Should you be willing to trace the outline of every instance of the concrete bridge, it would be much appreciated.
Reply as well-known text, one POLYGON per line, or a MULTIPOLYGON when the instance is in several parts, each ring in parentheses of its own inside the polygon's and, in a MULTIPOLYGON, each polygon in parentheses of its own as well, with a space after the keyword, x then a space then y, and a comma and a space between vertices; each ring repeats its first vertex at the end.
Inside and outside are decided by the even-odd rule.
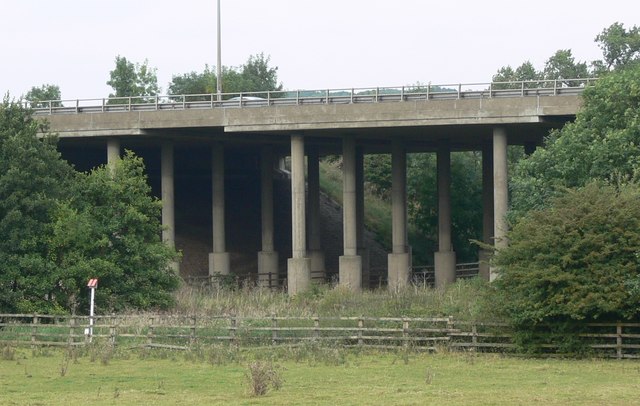
MULTIPOLYGON (((406 154, 413 152, 437 152, 438 190, 438 250, 434 255, 436 286, 442 286, 455 281, 456 255, 451 241, 450 156, 452 151, 482 151, 483 171, 483 241, 499 247, 505 245, 506 215, 508 204, 507 169, 507 145, 522 145, 530 153, 551 129, 560 127, 574 118, 581 103, 580 96, 589 80, 564 82, 560 81, 468 84, 464 85, 330 90, 297 92, 264 92, 251 94, 191 95, 44 102, 35 105, 35 115, 48 120, 51 131, 59 134, 62 154, 83 169, 104 161, 112 162, 119 157, 122 147, 155 149, 159 168, 162 203, 163 238, 170 246, 175 244, 175 200, 183 188, 178 175, 183 167, 191 166, 208 184, 197 186, 209 193, 211 227, 209 273, 228 274, 232 269, 227 245, 229 208, 225 206, 225 194, 232 190, 234 179, 243 176, 254 179, 261 214, 244 213, 257 219, 261 243, 257 255, 259 282, 278 272, 279 255, 274 239, 274 207, 284 199, 274 195, 274 170, 284 157, 290 157, 290 183, 291 253, 286 266, 288 290, 292 294, 304 290, 311 284, 311 275, 325 272, 325 257, 319 231, 319 158, 328 154, 341 154, 343 159, 343 252, 339 259, 339 283, 358 291, 367 283, 368 251, 364 243, 363 158, 365 154, 392 153, 392 251, 388 255, 388 285, 391 290, 408 284, 412 262, 407 237, 406 154), (176 163, 177 150, 184 151, 176 163)), ((479 272, 487 279, 495 277, 485 263, 479 272)), ((487 259, 488 253, 480 252, 480 260, 487 259)))

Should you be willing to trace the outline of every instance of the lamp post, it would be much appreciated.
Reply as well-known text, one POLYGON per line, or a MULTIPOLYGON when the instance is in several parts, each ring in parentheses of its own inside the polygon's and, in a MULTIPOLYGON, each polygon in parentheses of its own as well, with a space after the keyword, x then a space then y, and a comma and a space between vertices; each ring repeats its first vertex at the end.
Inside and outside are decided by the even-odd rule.
POLYGON ((217 70, 216 81, 217 101, 221 101, 222 87, 222 77, 221 54, 221 31, 220 0, 217 0, 217 70))

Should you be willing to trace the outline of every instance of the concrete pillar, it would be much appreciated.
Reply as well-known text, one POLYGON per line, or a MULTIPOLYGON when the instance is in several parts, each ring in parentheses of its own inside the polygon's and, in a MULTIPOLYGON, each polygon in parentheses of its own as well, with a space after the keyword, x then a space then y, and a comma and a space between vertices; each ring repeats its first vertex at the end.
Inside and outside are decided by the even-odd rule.
MULTIPOLYGON (((174 146, 172 142, 164 141, 161 147, 161 191, 162 213, 162 223, 163 227, 162 236, 163 242, 175 250, 175 207, 174 184, 174 146)), ((179 273, 180 267, 179 262, 172 262, 172 267, 176 273, 179 273)))
POLYGON ((307 168, 308 200, 309 248, 308 253, 311 263, 311 268, 312 278, 323 280, 325 276, 325 257, 321 245, 321 236, 320 199, 319 153, 316 147, 307 148, 307 168))
POLYGON ((209 275, 217 274, 228 275, 230 272, 230 254, 226 252, 225 229, 225 189, 224 180, 225 176, 224 167, 224 148, 222 144, 217 143, 212 146, 212 215, 213 237, 213 251, 209 256, 209 275))
POLYGON ((270 146, 264 146, 261 152, 261 219, 262 249, 258 254, 258 284, 262 287, 273 287, 277 286, 278 278, 278 254, 275 250, 274 241, 274 212, 273 189, 273 167, 274 163, 273 154, 273 148, 270 146))
POLYGON ((407 286, 409 282, 410 274, 410 260, 407 248, 407 231, 406 172, 406 152, 403 143, 395 138, 392 142, 392 253, 388 255, 388 286, 390 290, 394 290, 407 286))
POLYGON ((435 287, 444 287, 455 281, 455 273, 456 259, 452 244, 451 207, 451 148, 448 142, 441 142, 437 151, 437 169, 438 203, 438 250, 435 254, 434 262, 435 268, 435 287))
MULTIPOLYGON (((491 143, 487 143, 483 146, 482 153, 482 198, 483 216, 482 243, 489 245, 493 245, 494 220, 493 195, 493 149, 491 143)), ((489 267, 489 263, 492 253, 490 249, 481 249, 478 254, 479 258, 479 277, 489 281, 490 274, 489 267)))
POLYGON ((306 247, 305 201, 305 181, 304 140, 302 136, 296 135, 291 135, 291 184, 292 204, 291 208, 292 212, 292 258, 288 259, 287 267, 288 293, 294 295, 309 288, 311 281, 311 265, 310 260, 307 256, 306 247))
POLYGON ((356 215, 357 255, 361 256, 362 270, 362 275, 361 279, 363 288, 368 288, 370 285, 370 256, 368 247, 365 244, 365 223, 364 180, 364 155, 362 147, 356 147, 356 215))
MULTIPOLYGON (((493 133, 493 171, 494 193, 494 244, 497 250, 506 247, 508 244, 506 234, 508 230, 508 226, 506 217, 508 208, 508 181, 507 158, 507 133, 505 129, 501 127, 495 127, 493 133)), ((497 276, 496 269, 490 269, 490 280, 494 280, 497 276)))
POLYGON ((362 282, 362 265, 361 258, 357 253, 357 247, 356 188, 356 161, 355 138, 347 136, 343 138, 343 233, 344 255, 339 257, 339 275, 340 285, 345 286, 355 291, 361 290, 362 282))
POLYGON ((175 249, 175 219, 174 196, 174 148, 173 143, 166 141, 161 144, 161 191, 162 213, 162 224, 163 226, 162 237, 164 243, 175 249))
POLYGON ((112 173, 115 169, 115 165, 116 161, 120 158, 120 148, 121 150, 120 140, 117 138, 107 138, 107 165, 112 173))

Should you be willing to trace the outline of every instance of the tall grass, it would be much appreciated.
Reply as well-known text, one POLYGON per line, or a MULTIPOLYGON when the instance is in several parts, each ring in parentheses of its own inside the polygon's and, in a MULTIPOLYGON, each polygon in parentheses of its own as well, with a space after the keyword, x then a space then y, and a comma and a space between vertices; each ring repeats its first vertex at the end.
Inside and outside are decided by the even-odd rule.
POLYGON ((231 315, 248 318, 255 317, 266 317, 274 314, 285 317, 327 317, 350 316, 391 317, 426 317, 453 316, 457 320, 495 320, 501 317, 496 311, 497 306, 492 305, 492 287, 487 283, 477 278, 469 280, 461 280, 444 289, 434 289, 427 286, 412 286, 393 292, 383 289, 355 293, 339 286, 315 285, 308 291, 292 297, 281 291, 247 287, 237 290, 213 287, 209 288, 195 288, 184 286, 176 293, 176 312, 180 313, 204 316, 209 315, 231 315))

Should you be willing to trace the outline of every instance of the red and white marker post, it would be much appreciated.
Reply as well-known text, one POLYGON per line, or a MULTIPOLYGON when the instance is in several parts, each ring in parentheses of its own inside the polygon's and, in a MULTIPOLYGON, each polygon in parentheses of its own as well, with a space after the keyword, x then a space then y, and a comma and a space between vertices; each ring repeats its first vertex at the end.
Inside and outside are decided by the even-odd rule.
POLYGON ((90 343, 91 342, 93 333, 94 317, 95 290, 97 289, 98 283, 98 278, 91 278, 86 286, 90 289, 90 310, 89 327, 86 332, 89 338, 90 343))

